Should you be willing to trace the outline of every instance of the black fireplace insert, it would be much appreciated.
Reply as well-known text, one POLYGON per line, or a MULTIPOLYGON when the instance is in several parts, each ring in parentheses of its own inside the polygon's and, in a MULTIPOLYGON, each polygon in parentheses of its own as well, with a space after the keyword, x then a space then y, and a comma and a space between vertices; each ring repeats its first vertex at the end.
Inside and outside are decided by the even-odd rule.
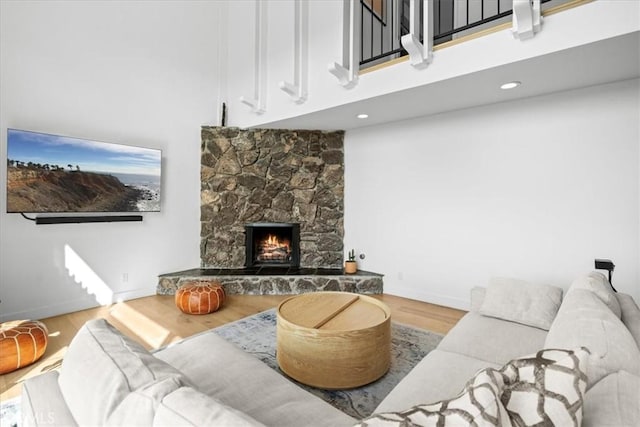
POLYGON ((300 226, 296 223, 252 223, 245 225, 246 241, 246 261, 245 266, 249 268, 263 266, 294 268, 298 268, 300 263, 300 226))

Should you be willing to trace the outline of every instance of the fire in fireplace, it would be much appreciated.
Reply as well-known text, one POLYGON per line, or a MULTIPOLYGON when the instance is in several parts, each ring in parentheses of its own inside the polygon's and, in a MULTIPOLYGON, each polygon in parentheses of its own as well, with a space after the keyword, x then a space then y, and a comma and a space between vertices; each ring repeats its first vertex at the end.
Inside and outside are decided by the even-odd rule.
POLYGON ((246 267, 266 266, 299 267, 299 224, 289 223, 253 223, 245 225, 246 241, 246 267))

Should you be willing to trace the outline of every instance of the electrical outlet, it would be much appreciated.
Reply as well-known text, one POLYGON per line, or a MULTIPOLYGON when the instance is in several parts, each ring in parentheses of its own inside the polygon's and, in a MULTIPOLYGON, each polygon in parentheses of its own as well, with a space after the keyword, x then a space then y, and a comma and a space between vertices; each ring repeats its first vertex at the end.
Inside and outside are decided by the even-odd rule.
POLYGON ((123 283, 127 283, 128 281, 128 273, 123 273, 122 276, 122 281, 123 283))

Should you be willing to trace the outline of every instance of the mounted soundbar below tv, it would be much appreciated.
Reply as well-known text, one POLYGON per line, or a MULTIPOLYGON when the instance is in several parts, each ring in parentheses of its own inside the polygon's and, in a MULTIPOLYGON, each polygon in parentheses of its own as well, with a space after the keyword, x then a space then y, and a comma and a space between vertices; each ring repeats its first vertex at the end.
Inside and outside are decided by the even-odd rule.
POLYGON ((142 215, 114 215, 110 216, 57 216, 53 217, 49 216, 41 217, 37 217, 34 219, 36 224, 40 225, 45 224, 58 224, 81 223, 91 223, 114 222, 129 222, 142 221, 143 219, 142 215))
MULTIPOLYGON (((160 212, 161 150, 137 147, 14 129, 7 129, 7 213, 74 213, 97 212, 101 213, 160 212)), ((53 217, 41 217, 36 219, 36 223, 113 222, 119 219, 104 220, 106 217, 81 217, 55 217, 57 222, 51 222, 53 217)))

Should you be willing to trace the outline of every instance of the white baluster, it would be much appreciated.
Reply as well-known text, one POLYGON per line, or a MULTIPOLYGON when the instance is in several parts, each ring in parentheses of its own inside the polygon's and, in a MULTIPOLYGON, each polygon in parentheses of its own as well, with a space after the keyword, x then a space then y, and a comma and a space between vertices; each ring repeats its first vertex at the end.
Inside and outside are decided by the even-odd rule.
POLYGON ((417 0, 410 0, 410 33, 401 37, 401 43, 404 48, 409 54, 411 65, 419 69, 426 68, 432 60, 433 44, 433 0, 422 0, 423 18, 423 42, 421 43, 419 39, 420 29, 420 23, 419 16, 417 12, 417 0))
POLYGON ((266 112, 265 101, 266 95, 265 90, 267 39, 267 1, 255 0, 255 36, 254 53, 255 57, 254 70, 254 95, 250 98, 243 96, 240 97, 240 101, 251 108, 253 113, 260 114, 266 112))
POLYGON ((293 99, 298 104, 305 102, 307 98, 308 64, 308 0, 296 0, 295 4, 294 31, 294 84, 283 81, 279 82, 279 87, 293 99))
POLYGON ((342 64, 332 63, 328 66, 329 72, 337 78, 340 84, 346 88, 353 88, 357 83, 360 57, 359 55, 360 51, 361 23, 356 9, 360 4, 360 0, 344 0, 344 12, 345 16, 348 21, 348 37, 343 42, 343 53, 348 52, 346 60, 344 58, 342 64))

